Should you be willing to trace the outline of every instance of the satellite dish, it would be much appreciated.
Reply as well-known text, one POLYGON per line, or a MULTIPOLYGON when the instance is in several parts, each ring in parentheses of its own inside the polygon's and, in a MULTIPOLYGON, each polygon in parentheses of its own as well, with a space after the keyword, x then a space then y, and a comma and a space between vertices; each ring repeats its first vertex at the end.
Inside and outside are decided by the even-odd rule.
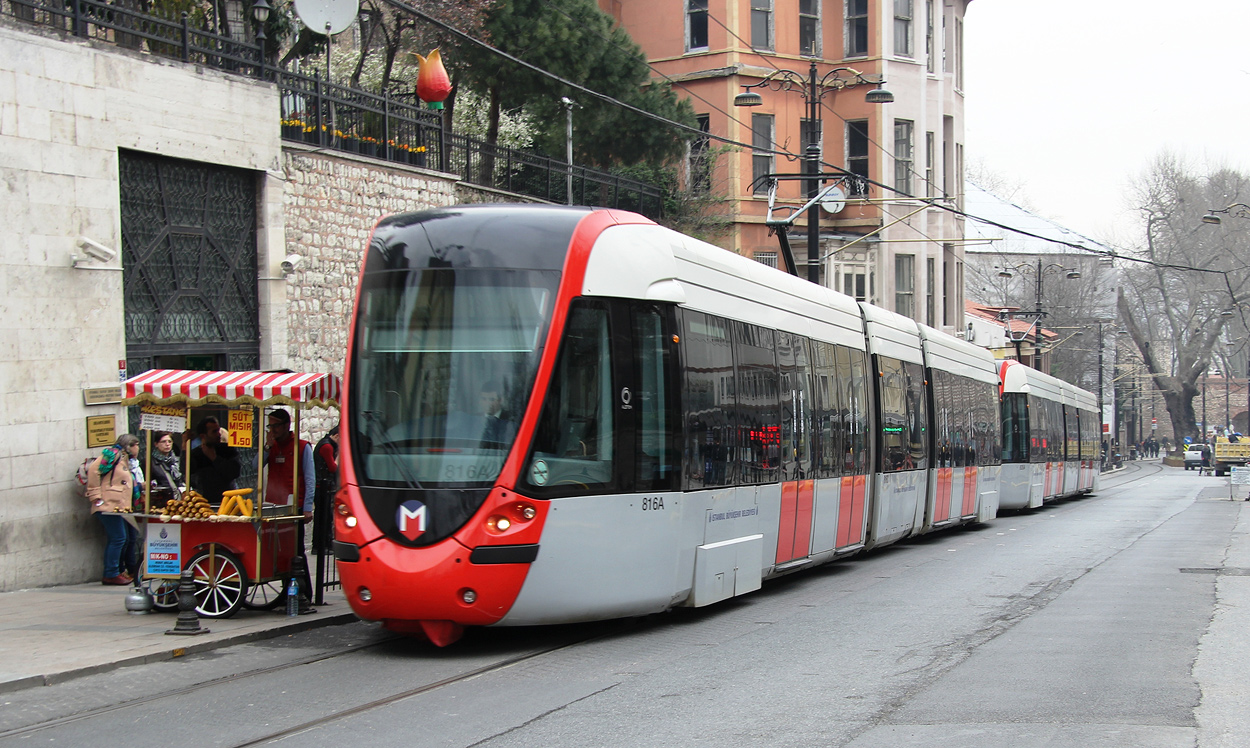
POLYGON ((840 212, 845 208, 846 194, 840 187, 835 186, 828 189, 820 198, 819 203, 824 211, 830 214, 835 214, 840 212))
POLYGON ((359 0, 295 0, 294 5, 296 13, 302 23, 316 34, 337 34, 347 29, 359 13, 359 0))

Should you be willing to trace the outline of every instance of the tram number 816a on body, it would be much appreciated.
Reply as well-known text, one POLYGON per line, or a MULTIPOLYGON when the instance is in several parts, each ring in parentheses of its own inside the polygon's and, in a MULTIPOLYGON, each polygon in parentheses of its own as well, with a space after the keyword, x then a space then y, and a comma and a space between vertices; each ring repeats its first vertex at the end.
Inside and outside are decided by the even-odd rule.
POLYGON ((641 502, 642 511, 663 510, 664 508, 663 497, 644 497, 641 502))

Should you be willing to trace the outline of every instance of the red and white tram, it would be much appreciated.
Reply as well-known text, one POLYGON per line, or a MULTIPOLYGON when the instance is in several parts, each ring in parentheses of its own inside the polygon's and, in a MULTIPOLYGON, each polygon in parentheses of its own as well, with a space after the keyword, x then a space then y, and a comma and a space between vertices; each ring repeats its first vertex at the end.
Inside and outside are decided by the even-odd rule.
POLYGON ((468 625, 529 625, 643 615, 679 606, 702 606, 759 589, 763 580, 931 530, 992 518, 999 507, 1000 434, 995 365, 988 351, 620 211, 498 205, 462 206, 385 218, 375 227, 363 266, 347 365, 335 549, 344 590, 357 615, 447 645, 468 625))
POLYGON ((1002 400, 1003 458, 1001 486, 1001 506, 1006 509, 1034 508, 1054 499, 1091 492, 1097 489, 1099 470, 1099 435, 1100 421, 1095 396, 1068 383, 1014 361, 1003 361, 1000 366, 1002 400))

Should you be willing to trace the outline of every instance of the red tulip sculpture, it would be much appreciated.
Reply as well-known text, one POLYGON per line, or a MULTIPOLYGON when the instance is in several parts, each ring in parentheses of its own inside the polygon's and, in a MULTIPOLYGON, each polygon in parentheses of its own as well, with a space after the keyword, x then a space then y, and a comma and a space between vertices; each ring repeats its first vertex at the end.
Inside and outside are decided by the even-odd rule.
POLYGON ((440 49, 436 48, 426 57, 416 54, 419 65, 419 69, 416 87, 416 93, 421 100, 427 102, 430 109, 443 109, 442 103, 451 92, 451 82, 441 59, 440 49))

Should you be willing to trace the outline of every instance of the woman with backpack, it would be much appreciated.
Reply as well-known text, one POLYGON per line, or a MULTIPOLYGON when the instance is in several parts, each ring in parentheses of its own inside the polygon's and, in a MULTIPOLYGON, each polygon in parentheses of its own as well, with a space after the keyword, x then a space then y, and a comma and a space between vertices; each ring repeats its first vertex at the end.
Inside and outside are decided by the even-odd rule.
POLYGON ((134 554, 138 533, 120 512, 130 511, 140 485, 135 479, 131 461, 136 460, 139 452, 139 438, 130 434, 122 434, 113 446, 104 449, 102 455, 91 463, 88 470, 86 494, 91 504, 91 511, 98 517, 106 532, 107 540, 105 548, 102 585, 126 585, 131 583, 136 569, 134 554))

